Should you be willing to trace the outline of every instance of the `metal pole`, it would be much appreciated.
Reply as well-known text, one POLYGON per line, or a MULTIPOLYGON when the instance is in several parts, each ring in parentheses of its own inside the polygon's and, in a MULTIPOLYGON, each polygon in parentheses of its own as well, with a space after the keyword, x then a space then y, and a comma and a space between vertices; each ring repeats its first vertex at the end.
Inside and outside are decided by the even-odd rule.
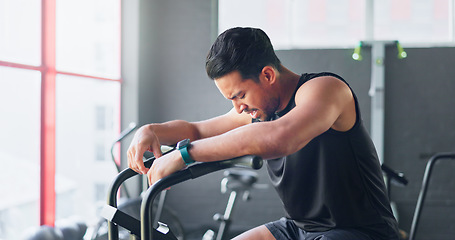
POLYGON ((372 41, 372 55, 371 64, 372 68, 371 77, 371 83, 370 87, 369 94, 371 98, 371 136, 376 148, 379 159, 382 164, 384 161, 384 104, 385 82, 384 76, 385 70, 384 62, 385 54, 385 46, 386 42, 378 41, 372 41))
POLYGON ((229 229, 231 215, 236 201, 237 193, 236 191, 232 191, 228 200, 228 203, 222 220, 218 231, 216 240, 222 240, 225 238, 226 230, 229 229))
POLYGON ((414 240, 417 232, 417 227, 419 223, 420 217, 423 207, 430 180, 432 172, 432 170, 436 162, 442 159, 455 159, 455 155, 454 151, 449 153, 439 153, 431 157, 426 166, 422 184, 416 206, 412 222, 410 233, 409 240, 414 240))

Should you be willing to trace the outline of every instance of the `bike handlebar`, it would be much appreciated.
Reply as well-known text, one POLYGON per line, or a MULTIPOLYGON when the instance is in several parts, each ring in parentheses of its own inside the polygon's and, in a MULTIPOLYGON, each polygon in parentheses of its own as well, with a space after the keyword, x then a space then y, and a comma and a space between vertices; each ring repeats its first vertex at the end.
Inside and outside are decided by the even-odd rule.
MULTIPOLYGON (((237 167, 254 169, 256 170, 261 168, 263 164, 262 158, 257 156, 248 155, 227 160, 213 162, 195 163, 180 171, 174 173, 157 181, 147 190, 141 205, 141 239, 153 239, 153 234, 155 230, 152 227, 153 214, 152 209, 152 204, 156 196, 162 191, 176 184, 203 176, 213 172, 229 168, 237 167)), ((118 190, 123 182, 132 177, 139 174, 128 168, 120 172, 111 184, 108 193, 107 205, 117 209, 117 198, 118 190)), ((118 240, 118 226, 110 220, 108 223, 108 232, 110 240, 118 240)), ((144 165, 148 168, 150 168, 155 158, 151 157, 144 161, 144 165)), ((169 151, 163 154, 171 152, 169 151)))
POLYGON ((251 168, 256 170, 261 168, 263 164, 261 157, 248 155, 228 160, 195 164, 190 166, 185 169, 159 180, 148 189, 145 194, 141 206, 141 239, 153 239, 153 231, 150 229, 153 222, 153 209, 152 204, 156 196, 162 191, 172 186, 190 179, 194 179, 208 174, 217 171, 224 169, 236 167, 251 168))

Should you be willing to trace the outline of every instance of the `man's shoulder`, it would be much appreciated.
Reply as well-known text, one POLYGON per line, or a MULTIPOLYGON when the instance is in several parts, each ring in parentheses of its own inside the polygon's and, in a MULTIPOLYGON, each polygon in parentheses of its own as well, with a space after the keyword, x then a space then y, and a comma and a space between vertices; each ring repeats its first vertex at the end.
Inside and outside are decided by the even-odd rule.
POLYGON ((332 72, 320 72, 316 73, 303 73, 301 79, 301 81, 305 82, 315 78, 321 77, 325 77, 327 76, 336 78, 346 83, 346 82, 343 77, 342 77, 339 75, 332 72))
POLYGON ((349 84, 340 76, 336 74, 329 72, 323 72, 319 73, 306 73, 302 74, 296 94, 299 94, 303 88, 314 88, 322 85, 326 88, 329 86, 334 86, 342 88, 350 88, 349 84))

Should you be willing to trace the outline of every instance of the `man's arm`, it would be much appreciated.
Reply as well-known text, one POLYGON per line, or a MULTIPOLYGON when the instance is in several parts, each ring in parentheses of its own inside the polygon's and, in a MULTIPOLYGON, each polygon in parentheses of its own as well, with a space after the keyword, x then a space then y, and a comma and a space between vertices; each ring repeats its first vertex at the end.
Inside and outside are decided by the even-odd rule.
POLYGON ((231 158, 249 154, 262 156, 264 159, 268 159, 285 156, 295 152, 303 147, 315 137, 332 128, 339 131, 346 131, 353 127, 356 120, 355 105, 352 93, 348 86, 340 80, 333 77, 328 76, 310 80, 299 88, 295 97, 296 107, 284 116, 275 121, 256 123, 240 127, 215 137, 203 139, 199 141, 194 142, 189 154, 197 161, 213 161, 231 158))
MULTIPOLYGON (((303 147, 314 138, 331 128, 340 131, 347 131, 353 127, 356 120, 355 105, 352 93, 348 86, 340 80, 333 77, 328 76, 313 79, 303 84, 297 92, 295 99, 296 107, 282 117, 274 121, 243 125, 221 134, 194 141, 189 151, 191 158, 198 162, 219 161, 245 155, 257 155, 265 159, 270 159, 284 156, 294 153, 303 147)), ((151 184, 164 177, 185 167, 179 151, 175 151, 156 160, 148 173, 148 177, 151 184)))
POLYGON ((158 158, 162 156, 160 145, 172 145, 183 139, 189 138, 192 142, 193 141, 221 134, 228 131, 251 122, 251 118, 246 114, 237 114, 233 108, 232 110, 225 114, 208 120, 197 122, 189 122, 181 120, 176 120, 158 124, 148 124, 143 126, 136 132, 127 152, 128 161, 128 165, 131 169, 144 174, 148 171, 143 164, 142 157, 145 151, 149 150, 158 158))

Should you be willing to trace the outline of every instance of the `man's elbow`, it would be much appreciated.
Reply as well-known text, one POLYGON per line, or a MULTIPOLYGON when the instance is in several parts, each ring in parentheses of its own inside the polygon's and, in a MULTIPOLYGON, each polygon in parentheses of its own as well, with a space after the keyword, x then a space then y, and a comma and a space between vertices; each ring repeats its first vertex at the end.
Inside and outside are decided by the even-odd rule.
POLYGON ((265 152, 266 152, 265 156, 269 159, 277 158, 286 156, 294 153, 306 145, 310 141, 301 141, 296 139, 296 134, 286 131, 278 131, 278 130, 268 136, 267 141, 264 147, 265 152))

